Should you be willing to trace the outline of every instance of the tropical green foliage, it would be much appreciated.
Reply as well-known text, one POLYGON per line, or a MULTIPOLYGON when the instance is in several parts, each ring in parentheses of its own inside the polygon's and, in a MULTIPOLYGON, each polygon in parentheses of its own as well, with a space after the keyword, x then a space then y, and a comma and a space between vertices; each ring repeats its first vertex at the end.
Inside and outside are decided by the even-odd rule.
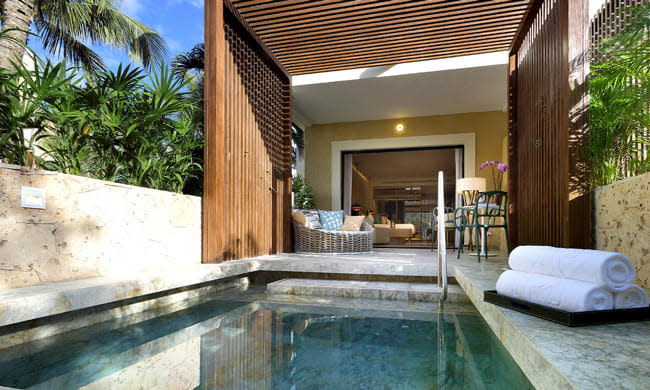
POLYGON ((646 2, 644 6, 628 8, 626 12, 631 11, 628 28, 621 34, 602 43, 598 50, 604 60, 591 64, 592 75, 590 83, 591 100, 590 111, 590 138, 588 144, 588 151, 592 181, 593 185, 606 185, 625 177, 650 171, 650 163, 641 153, 642 147, 650 145, 650 141, 645 132, 650 125, 650 114, 648 110, 650 102, 650 40, 647 33, 650 29, 650 3, 646 2))
POLYGON ((294 195, 294 207, 298 209, 313 209, 315 205, 313 197, 313 193, 308 181, 299 175, 293 178, 292 186, 292 190, 294 195))
POLYGON ((54 65, 49 62, 45 64, 37 63, 34 71, 27 70, 24 66, 14 63, 14 67, 18 70, 10 71, 0 68, 0 159, 10 163, 26 166, 30 165, 28 152, 34 151, 36 144, 46 136, 44 130, 48 121, 51 117, 51 112, 47 109, 48 105, 65 97, 73 80, 66 73, 65 63, 54 65), (35 129, 32 131, 25 131, 25 129, 35 129))
MULTIPOLYGON (((99 73, 92 84, 84 83, 75 68, 67 69, 64 63, 55 64, 37 62, 33 71, 15 63, 15 71, 0 70, 0 108, 0 160, 14 164, 27 165, 29 150, 36 154, 37 164, 47 169, 135 185, 177 192, 187 191, 188 181, 201 178, 202 160, 195 159, 196 151, 203 148, 203 134, 196 129, 192 120, 194 101, 186 92, 186 83, 174 77, 173 70, 163 65, 147 76, 141 69, 120 66, 116 71, 104 71, 99 73), (24 128, 36 128, 34 135, 25 140, 24 128)), ((193 188, 192 193, 201 189, 193 188)))

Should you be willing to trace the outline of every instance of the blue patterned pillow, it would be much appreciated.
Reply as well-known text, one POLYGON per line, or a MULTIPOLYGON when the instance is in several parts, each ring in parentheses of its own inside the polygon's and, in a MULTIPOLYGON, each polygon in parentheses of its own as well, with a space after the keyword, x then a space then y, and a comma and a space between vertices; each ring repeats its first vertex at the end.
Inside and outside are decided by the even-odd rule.
POLYGON ((332 211, 318 210, 319 215, 322 229, 332 231, 338 231, 342 227, 344 219, 344 210, 332 211))

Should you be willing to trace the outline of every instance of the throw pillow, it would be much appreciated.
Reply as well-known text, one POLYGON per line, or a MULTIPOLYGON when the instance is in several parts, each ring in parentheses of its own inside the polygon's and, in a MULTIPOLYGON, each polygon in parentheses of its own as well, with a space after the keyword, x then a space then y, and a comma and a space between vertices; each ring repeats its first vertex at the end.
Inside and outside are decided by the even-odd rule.
POLYGON ((316 210, 298 210, 303 213, 310 224, 310 228, 315 229, 322 229, 322 225, 321 227, 319 212, 316 210))
POLYGON ((292 215, 293 220, 299 224, 300 224, 306 227, 311 228, 311 226, 310 222, 306 217, 303 212, 293 212, 292 215))
POLYGON ((362 216, 345 216, 344 222, 343 225, 340 230, 343 231, 360 231, 361 226, 364 221, 366 217, 362 216))
POLYGON ((323 230, 335 231, 340 230, 343 224, 344 211, 342 210, 332 211, 318 210, 321 225, 323 230))

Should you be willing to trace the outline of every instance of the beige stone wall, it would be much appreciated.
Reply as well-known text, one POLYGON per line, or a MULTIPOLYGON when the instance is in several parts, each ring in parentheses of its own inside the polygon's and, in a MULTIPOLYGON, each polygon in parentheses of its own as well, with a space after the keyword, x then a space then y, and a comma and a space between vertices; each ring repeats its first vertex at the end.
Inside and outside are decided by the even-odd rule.
POLYGON ((0 165, 0 290, 91 277, 117 275, 172 266, 201 263, 201 198, 107 182, 81 177, 41 171, 30 173, 0 165), (21 185, 46 189, 47 206, 45 210, 20 208, 21 185))
POLYGON ((650 289, 650 173, 620 181, 611 185, 595 188, 594 193, 594 245, 596 249, 620 252, 630 257, 637 270, 637 284, 650 289))

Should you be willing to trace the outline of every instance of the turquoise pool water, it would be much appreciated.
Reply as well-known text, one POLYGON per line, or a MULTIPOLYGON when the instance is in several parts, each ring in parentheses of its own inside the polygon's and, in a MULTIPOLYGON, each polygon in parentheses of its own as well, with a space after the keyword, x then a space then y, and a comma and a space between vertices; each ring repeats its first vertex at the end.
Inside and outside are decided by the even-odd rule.
POLYGON ((532 387, 515 363, 478 315, 441 312, 407 319, 404 313, 373 311, 370 317, 361 315, 359 310, 338 310, 334 313, 326 307, 299 307, 289 304, 265 304, 261 302, 227 301, 216 299, 170 314, 147 318, 146 314, 108 322, 0 351, 0 385, 16 388, 59 389, 417 389, 526 389, 532 387))

